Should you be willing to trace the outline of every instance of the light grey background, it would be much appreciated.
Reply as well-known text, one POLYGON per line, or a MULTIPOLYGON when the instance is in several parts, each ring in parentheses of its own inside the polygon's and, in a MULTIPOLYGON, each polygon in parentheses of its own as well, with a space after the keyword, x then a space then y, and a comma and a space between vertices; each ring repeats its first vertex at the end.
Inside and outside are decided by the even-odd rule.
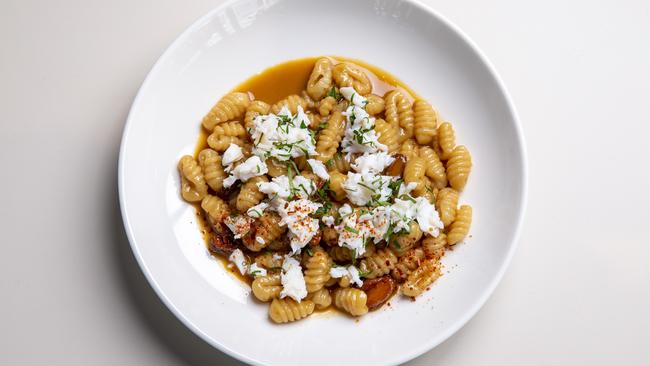
MULTIPOLYGON (((461 28, 478 44, 499 71, 519 110, 529 149, 530 177, 529 205, 519 248, 501 284, 479 314, 452 338, 409 365, 475 365, 650 364, 650 239, 648 233, 650 213, 650 3, 646 1, 563 1, 527 2, 502 0, 486 2, 462 1, 426 1, 461 28)), ((239 363, 212 348, 188 331, 160 302, 143 277, 131 253, 122 227, 116 188, 117 159, 121 133, 130 105, 145 75, 169 43, 195 20, 221 1, 0 1, 0 164, 2 171, 0 282, 0 365, 147 365, 235 365, 239 363)))

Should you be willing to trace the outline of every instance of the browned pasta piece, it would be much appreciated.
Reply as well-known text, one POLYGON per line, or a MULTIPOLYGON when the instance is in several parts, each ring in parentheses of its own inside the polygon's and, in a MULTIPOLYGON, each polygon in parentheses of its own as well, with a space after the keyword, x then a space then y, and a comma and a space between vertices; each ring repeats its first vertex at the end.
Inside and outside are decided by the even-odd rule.
POLYGON ((270 105, 260 100, 256 100, 251 102, 246 111, 244 119, 244 127, 248 130, 253 128, 255 118, 260 115, 264 115, 268 114, 270 110, 270 105))
POLYGON ((213 189, 215 192, 219 192, 223 186, 223 181, 227 176, 223 168, 221 156, 215 151, 211 149, 204 149, 199 153, 198 158, 199 164, 201 167, 205 180, 209 187, 213 189))
POLYGON ((406 281, 402 286, 402 291, 405 296, 415 297, 419 295, 429 287, 440 275, 440 262, 436 259, 427 259, 422 261, 419 267, 410 273, 406 281))
POLYGON ((221 233, 225 233, 229 231, 225 226, 222 221, 230 214, 230 210, 228 204, 220 198, 215 196, 210 195, 206 195, 203 199, 201 203, 201 207, 206 214, 206 218, 211 227, 217 232, 221 233))
POLYGON ((353 316, 360 316, 365 314, 368 312, 368 308, 366 304, 367 300, 367 296, 365 292, 359 289, 353 288, 342 288, 334 291, 334 303, 336 307, 347 312, 348 313, 353 316))
POLYGON ((397 89, 390 92, 384 96, 385 102, 385 118, 388 123, 399 126, 405 131, 405 138, 409 138, 413 137, 414 123, 414 117, 410 102, 406 96, 399 90, 397 89))
POLYGON ((366 273, 366 278, 370 279, 382 276, 388 274, 393 269, 394 269, 398 259, 394 251, 389 248, 376 250, 375 254, 362 260, 359 267, 361 272, 366 273))
POLYGON ((434 258, 438 259, 444 255, 446 244, 447 246, 447 236, 441 232, 437 237, 433 237, 429 236, 425 237, 422 241, 422 248, 426 257, 429 258, 434 258))
POLYGON ((374 129, 378 136, 379 142, 387 146, 389 153, 393 153, 397 152, 400 147, 400 133, 398 125, 393 125, 380 118, 376 120, 374 129))
POLYGON ((273 114, 278 114, 285 105, 288 108, 291 114, 295 115, 298 109, 298 105, 304 109, 307 107, 307 102, 303 98, 298 95, 293 94, 287 97, 272 105, 271 110, 273 114))
POLYGON ((316 150, 318 154, 317 159, 323 162, 327 162, 328 160, 333 158, 339 145, 345 131, 346 121, 343 115, 339 112, 334 112, 330 117, 327 123, 327 127, 322 130, 318 136, 316 147, 316 150))
POLYGON ((438 127, 437 134, 438 135, 437 142, 437 147, 439 150, 439 155, 442 160, 447 160, 455 147, 456 144, 455 139, 455 134, 454 130, 452 126, 449 122, 444 122, 438 127))
POLYGON ((349 63, 342 62, 336 65, 333 70, 333 77, 336 83, 340 87, 348 87, 352 86, 356 92, 362 95, 366 95, 372 92, 372 85, 367 75, 359 68, 349 63))
POLYGON ((406 280, 409 274, 419 266, 421 261, 425 259, 425 253, 423 248, 414 248, 407 251, 399 260, 395 267, 391 273, 392 277, 399 282, 402 282, 406 280))
POLYGON ((207 130, 212 131, 216 125, 231 120, 238 119, 243 116, 250 102, 249 96, 247 93, 237 92, 231 92, 220 99, 203 119, 202 124, 207 130))
POLYGON ((446 228, 449 225, 455 220, 457 207, 459 196, 458 192, 452 188, 447 187, 440 190, 437 196, 436 207, 439 213, 441 220, 446 228))
POLYGON ((272 177, 276 177, 284 175, 287 175, 287 168, 286 164, 279 162, 274 158, 270 158, 266 160, 266 164, 268 169, 268 173, 267 174, 272 177))
POLYGON ((449 245, 453 245, 463 240, 467 235, 471 226, 472 220, 472 207, 468 205, 461 205, 457 212, 455 220, 451 225, 447 234, 447 240, 449 245))
MULTIPOLYGON (((339 263, 346 263, 351 261, 353 257, 353 251, 350 249, 345 247, 341 247, 336 244, 329 249, 329 253, 332 259, 339 263)), ((338 238, 338 234, 336 234, 337 240, 338 238)))
POLYGON ((445 171, 445 167, 434 150, 427 146, 422 146, 419 150, 419 156, 425 161, 426 165, 426 175, 433 180, 435 187, 439 189, 447 186, 447 176, 445 171))
POLYGON ((332 63, 330 59, 326 58, 321 58, 316 61, 313 69, 310 75, 307 85, 307 93, 315 100, 319 100, 325 96, 332 86, 332 63))
POLYGON ((431 105, 427 102, 423 100, 418 100, 413 103, 414 123, 414 129, 415 137, 418 143, 424 145, 432 143, 437 133, 437 114, 431 105))
POLYGON ((269 270, 276 270, 281 268, 283 262, 283 258, 280 254, 270 252, 266 252, 256 256, 254 260, 257 265, 265 268, 269 270))
POLYGON ((472 166, 471 156, 468 150, 465 146, 460 145, 455 147, 449 156, 449 160, 447 162, 447 175, 450 185, 455 189, 459 191, 463 190, 467 182, 472 166))
POLYGON ((306 317, 313 313, 315 306, 313 301, 309 300, 304 300, 299 303, 289 298, 282 299, 274 298, 269 308, 269 317, 276 323, 286 323, 296 321, 306 317))
POLYGON ((203 174, 199 165, 192 157, 186 155, 181 158, 179 162, 178 167, 181 179, 181 196, 188 202, 194 202, 201 201, 206 195, 208 191, 208 186, 205 181, 203 174))
POLYGON ((369 115, 375 116, 383 112, 385 107, 385 102, 383 98, 379 96, 374 94, 367 95, 367 103, 365 108, 369 115))
POLYGON ((279 273, 274 273, 264 276, 260 276, 255 278, 251 285, 251 287, 254 297, 263 302, 267 302, 279 297, 280 293, 282 290, 281 278, 279 273))
POLYGON ((250 179, 245 183, 243 185, 237 197, 236 206, 240 212, 245 213, 250 208, 258 204, 264 198, 264 194, 260 192, 257 186, 258 183, 268 182, 268 178, 265 176, 258 176, 250 179))
POLYGON ((400 256, 404 255, 407 251, 416 246, 422 237, 423 234, 417 222, 413 221, 409 226, 408 232, 404 234, 393 237, 394 242, 389 243, 397 249, 395 251, 399 257, 400 256))
POLYGON ((243 244, 250 250, 256 252, 268 246, 286 232, 287 228, 286 226, 280 224, 281 219, 279 215, 273 212, 265 211, 259 219, 255 222, 251 231, 250 235, 244 236, 242 239, 243 244))

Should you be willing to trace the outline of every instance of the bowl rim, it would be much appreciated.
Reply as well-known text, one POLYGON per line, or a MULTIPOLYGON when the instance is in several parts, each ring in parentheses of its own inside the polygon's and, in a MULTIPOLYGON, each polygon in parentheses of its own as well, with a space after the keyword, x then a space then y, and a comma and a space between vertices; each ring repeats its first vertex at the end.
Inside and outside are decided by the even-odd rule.
MULTIPOLYGON (((409 361, 431 350, 448 339, 473 318, 484 305, 502 279, 518 246, 528 201, 528 162, 527 149, 522 126, 518 114, 511 97, 496 69, 477 45, 461 29, 430 6, 417 0, 401 0, 426 13, 447 27, 469 46, 483 64, 494 79, 507 104, 508 111, 512 116, 518 144, 521 152, 521 174, 519 178, 521 182, 520 206, 514 232, 505 259, 490 283, 486 286, 478 299, 463 316, 450 325, 446 331, 435 337, 431 338, 409 352, 403 354, 396 360, 396 364, 409 361)), ((139 89, 130 108, 123 130, 118 160, 118 190, 121 216, 128 240, 137 262, 145 277, 157 295, 169 310, 189 329, 207 343, 237 360, 255 365, 266 365, 261 362, 235 350, 228 348, 201 330, 199 326, 191 322, 173 303, 165 294, 147 266, 136 244, 128 214, 125 208, 124 194, 125 186, 125 149, 133 121, 134 108, 139 102, 142 94, 159 68, 162 61, 178 47, 186 38, 190 34, 220 11, 229 7, 240 0, 228 0, 198 18, 188 27, 177 36, 158 58, 146 76, 139 89)))

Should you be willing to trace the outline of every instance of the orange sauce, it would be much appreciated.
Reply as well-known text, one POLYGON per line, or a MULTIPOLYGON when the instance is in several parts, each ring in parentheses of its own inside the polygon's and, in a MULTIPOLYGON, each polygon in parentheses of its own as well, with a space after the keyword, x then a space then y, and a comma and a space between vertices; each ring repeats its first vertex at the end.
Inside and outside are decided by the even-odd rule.
MULTIPOLYGON (((256 99, 272 104, 292 94, 300 95, 305 88, 314 65, 318 57, 309 57, 285 62, 268 68, 254 75, 231 90, 233 91, 248 92, 256 99)), ((345 62, 353 63, 366 73, 373 87, 373 94, 381 96, 394 89, 400 89, 411 99, 419 97, 410 88, 393 75, 383 70, 359 60, 335 56, 330 58, 334 64, 345 62)), ((195 203, 196 215, 207 246, 211 229, 204 216, 200 207, 200 203, 195 203)), ((237 269, 230 266, 228 259, 220 256, 215 256, 233 276, 249 284, 253 281, 247 276, 241 275, 237 269)), ((207 143, 208 131, 202 128, 194 153, 195 160, 200 151, 208 147, 207 143)), ((327 313, 334 310, 317 311, 327 313)))

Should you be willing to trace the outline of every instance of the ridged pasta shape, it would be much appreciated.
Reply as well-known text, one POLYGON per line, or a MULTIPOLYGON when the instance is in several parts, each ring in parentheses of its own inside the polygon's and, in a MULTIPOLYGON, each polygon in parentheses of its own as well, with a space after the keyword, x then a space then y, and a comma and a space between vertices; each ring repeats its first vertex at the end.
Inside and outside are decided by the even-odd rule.
POLYGON ((445 227, 449 226, 455 219, 456 215, 457 208, 459 196, 458 192, 452 188, 447 187, 442 189, 438 193, 436 203, 436 207, 442 221, 445 227))
POLYGON ((440 154, 440 158, 443 160, 447 160, 454 149, 456 144, 455 137, 455 133, 452 125, 448 122, 444 122, 438 127, 437 140, 437 146, 439 150, 440 154))
POLYGON ((181 196, 188 202, 197 202, 202 200, 206 195, 208 191, 208 186, 205 181, 202 170, 197 162, 190 156, 186 155, 181 158, 178 165, 181 181, 181 196))
POLYGON ((262 215, 258 220, 256 226, 256 237, 260 237, 255 241, 264 241, 267 245, 272 242, 278 239, 283 234, 286 232, 287 228, 286 226, 280 224, 281 219, 279 215, 273 212, 265 211, 262 215))
POLYGON ((269 307, 269 318, 276 323, 284 323, 293 322, 304 318, 313 313, 315 306, 314 302, 310 300, 303 300, 299 303, 289 298, 279 299, 275 297, 269 307))
POLYGON ((224 152, 231 144, 235 144, 240 146, 244 146, 243 140, 237 137, 233 136, 227 136, 223 135, 219 136, 216 136, 212 133, 207 140, 209 146, 213 149, 218 152, 224 152))
POLYGON ((422 197, 426 198, 428 202, 434 204, 437 196, 438 190, 433 183, 429 177, 425 176, 423 180, 424 183, 420 190, 418 186, 413 192, 414 197, 422 197))
POLYGON ((361 260, 359 265, 360 271, 366 273, 366 278, 370 279, 382 276, 388 274, 393 269, 394 269, 398 259, 394 251, 389 248, 384 248, 376 251, 373 255, 361 260))
POLYGON ((310 97, 306 90, 302 90, 300 94, 301 97, 305 100, 306 104, 306 109, 315 109, 318 104, 317 100, 316 102, 311 96, 310 97))
POLYGON ((339 112, 334 112, 330 117, 325 128, 319 133, 316 146, 316 150, 318 154, 317 159, 323 162, 327 162, 329 159, 333 158, 344 134, 346 123, 344 116, 339 112))
POLYGON ((315 100, 319 100, 324 97, 331 88, 332 84, 332 63, 330 59, 326 58, 321 58, 316 61, 313 69, 310 75, 307 85, 307 92, 309 96, 315 100))
POLYGON ((426 290, 436 279, 440 277, 440 263, 438 259, 427 259, 422 261, 419 267, 409 274, 408 278, 402 286, 402 293, 407 296, 416 297, 426 290))
POLYGON ((226 122, 218 125, 214 128, 212 135, 217 137, 222 136, 233 136, 243 138, 247 137, 247 133, 244 127, 240 122, 235 121, 226 122))
POLYGON ((455 220, 452 223, 447 233, 447 240, 449 245, 453 245, 461 241, 466 237, 469 232, 471 226, 472 220, 472 207, 468 205, 462 205, 457 211, 455 220))
POLYGON ((206 214, 206 217, 213 227, 220 227, 223 225, 217 225, 222 223, 225 218, 230 214, 230 209, 227 203, 217 196, 207 195, 201 202, 201 207, 206 214))
POLYGON ((384 96, 385 104, 385 118, 388 123, 399 126, 404 130, 406 139, 413 137, 414 127, 414 116, 410 101, 408 99, 400 90, 397 89, 390 92, 384 96))
POLYGON ((447 186, 447 177, 444 166, 437 154, 433 149, 427 146, 421 146, 419 150, 419 155, 425 162, 426 166, 426 170, 425 174, 430 178, 431 178, 436 188, 440 189, 447 186))
MULTIPOLYGON (((329 249, 329 254, 332 259, 337 262, 342 263, 346 263, 351 261, 353 257, 353 251, 346 247, 341 247, 336 244, 329 249)), ((337 236, 338 239, 338 233, 337 236)))
POLYGON ((410 273, 417 268, 420 264, 425 258, 425 253, 423 248, 414 248, 407 251, 399 260, 395 267, 391 272, 392 277, 399 282, 405 281, 410 273))
POLYGON ((255 100, 247 107, 244 118, 244 127, 248 130, 252 129, 254 125, 254 121, 257 116, 262 115, 267 115, 270 111, 270 105, 260 100, 255 100))
POLYGON ((348 63, 342 62, 333 67, 333 76, 334 80, 339 87, 348 87, 352 86, 356 92, 362 95, 366 95, 372 92, 372 85, 367 75, 360 69, 348 63))
POLYGON ((271 113, 278 114, 284 106, 288 106, 287 107, 291 113, 291 114, 295 115, 298 109, 298 106, 301 106, 304 110, 307 106, 307 101, 300 96, 295 94, 292 94, 276 103, 271 106, 271 113))
POLYGON ((392 154, 398 151, 400 147, 400 133, 398 125, 393 125, 389 123, 382 119, 377 118, 375 124, 374 129, 378 136, 378 141, 388 147, 388 152, 392 154))
POLYGON ((335 154, 335 155, 331 160, 331 164, 328 160, 328 166, 329 170, 333 169, 341 173, 346 174, 351 169, 350 164, 350 162, 346 160, 342 154, 335 154))
POLYGON ((323 99, 320 100, 318 108, 319 113, 322 117, 329 116, 334 109, 337 104, 337 103, 336 99, 331 96, 328 96, 323 99))
POLYGON ((332 198, 337 201, 343 201, 346 197, 346 192, 343 186, 346 180, 347 180, 347 176, 335 170, 336 171, 330 171, 329 174, 330 178, 329 193, 332 198))
POLYGON ((422 248, 427 259, 428 258, 439 258, 443 256, 446 248, 447 242, 447 235, 441 232, 437 237, 426 236, 422 241, 422 248))
POLYGON ((200 165, 206 182, 210 188, 217 192, 221 191, 223 185, 223 181, 227 176, 222 165, 222 157, 215 151, 211 149, 204 149, 199 153, 198 158, 199 165, 200 165))
POLYGON ((280 269, 282 265, 283 261, 283 257, 275 253, 270 252, 266 252, 259 255, 255 257, 254 261, 257 265, 270 270, 280 269))
POLYGON ((328 308, 332 302, 332 298, 330 293, 327 288, 323 288, 319 290, 308 294, 307 299, 313 301, 317 310, 322 310, 328 308))
POLYGON ((451 153, 447 162, 447 175, 450 186, 459 191, 463 190, 467 182, 472 166, 471 156, 467 148, 463 144, 455 147, 451 153))
POLYGON ((293 159, 293 160, 296 165, 301 171, 307 168, 307 158, 303 155, 300 156, 293 159))
POLYGON ((322 120, 322 117, 318 114, 308 111, 306 114, 310 122, 308 126, 308 128, 312 129, 313 130, 317 129, 320 124, 322 120))
POLYGON ((348 313, 353 316, 360 316, 365 314, 368 312, 367 301, 367 296, 365 292, 359 289, 353 288, 339 288, 334 293, 334 303, 336 307, 348 313))
POLYGON ((259 300, 263 302, 267 302, 279 297, 280 293, 283 288, 281 282, 281 277, 280 273, 272 273, 265 276, 259 276, 254 279, 251 285, 252 292, 255 297, 259 300))
POLYGON ((418 100, 413 103, 414 123, 414 132, 417 142, 422 145, 431 144, 437 134, 437 114, 431 105, 426 101, 422 100, 418 100))
POLYGON ((323 288, 325 284, 330 278, 330 271, 332 264, 332 260, 326 252, 319 248, 314 250, 312 256, 307 258, 304 268, 304 275, 307 291, 310 293, 315 292, 323 288))
POLYGON ((241 189, 237 197, 236 203, 236 207, 240 212, 245 213, 250 208, 256 205, 261 202, 264 197, 263 193, 259 191, 257 184, 259 183, 268 182, 268 178, 265 176, 258 176, 250 179, 242 185, 241 189))
POLYGON ((231 92, 219 100, 212 108, 207 115, 203 118, 202 123, 203 127, 210 131, 212 131, 216 125, 224 122, 241 118, 244 114, 247 108, 250 103, 250 99, 248 93, 236 92, 231 92))
MULTIPOLYGON (((394 239, 397 244, 396 252, 398 256, 404 255, 407 251, 416 246, 416 245, 421 239, 423 234, 417 222, 413 221, 410 225, 407 233, 394 237, 394 239)), ((394 243, 390 243, 391 245, 394 243)))
MULTIPOLYGON (((322 230, 322 239, 325 244, 332 247, 336 246, 337 248, 338 242, 338 233, 334 228, 330 227, 324 227, 322 230)), ((331 253, 330 251, 330 255, 331 257, 331 253)))
POLYGON ((417 143, 412 139, 407 139, 407 140, 403 142, 400 148, 399 153, 404 156, 405 156, 407 160, 409 160, 415 157, 418 157, 419 153, 419 151, 417 143))
POLYGON ((424 189, 424 178, 426 170, 425 160, 417 156, 413 156, 409 158, 405 166, 403 174, 403 178, 405 183, 416 183, 417 185, 415 190, 420 191, 424 189))
POLYGON ((267 174, 272 177, 276 177, 284 175, 287 175, 287 166, 283 163, 279 162, 275 159, 274 158, 270 158, 266 160, 266 163, 268 170, 267 174))
POLYGON ((367 99, 367 103, 365 107, 367 113, 373 116, 377 115, 383 112, 385 107, 385 102, 383 98, 375 94, 371 94, 366 97, 367 99))

